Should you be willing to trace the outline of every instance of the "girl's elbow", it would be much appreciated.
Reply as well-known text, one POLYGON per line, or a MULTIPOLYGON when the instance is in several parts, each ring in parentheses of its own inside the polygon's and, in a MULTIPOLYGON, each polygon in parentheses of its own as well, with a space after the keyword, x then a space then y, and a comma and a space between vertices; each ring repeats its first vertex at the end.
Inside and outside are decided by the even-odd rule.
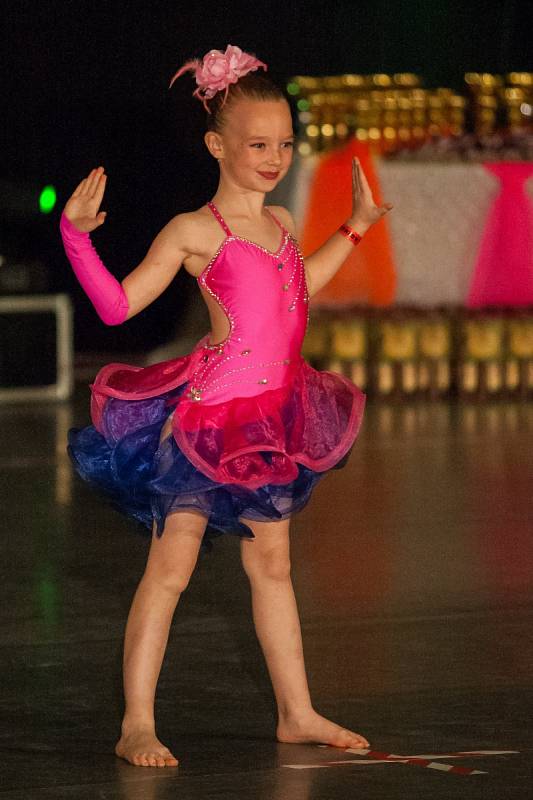
POLYGON ((106 326, 117 326, 122 324, 128 320, 132 315, 128 306, 121 305, 117 308, 101 310, 98 312, 101 320, 103 321, 106 326))

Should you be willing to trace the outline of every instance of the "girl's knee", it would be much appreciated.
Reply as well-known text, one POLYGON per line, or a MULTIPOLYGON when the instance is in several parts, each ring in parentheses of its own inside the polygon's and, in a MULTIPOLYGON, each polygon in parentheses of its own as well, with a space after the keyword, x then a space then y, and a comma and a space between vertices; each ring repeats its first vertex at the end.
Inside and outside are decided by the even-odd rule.
POLYGON ((243 540, 241 544, 241 556, 243 567, 248 577, 252 581, 268 580, 273 581, 285 581, 290 577, 291 569, 289 550, 285 543, 268 546, 263 546, 255 540, 249 541, 243 540))
POLYGON ((156 585, 170 595, 181 595, 188 587, 193 570, 167 568, 169 569, 159 569, 147 568, 145 572, 144 578, 156 585))

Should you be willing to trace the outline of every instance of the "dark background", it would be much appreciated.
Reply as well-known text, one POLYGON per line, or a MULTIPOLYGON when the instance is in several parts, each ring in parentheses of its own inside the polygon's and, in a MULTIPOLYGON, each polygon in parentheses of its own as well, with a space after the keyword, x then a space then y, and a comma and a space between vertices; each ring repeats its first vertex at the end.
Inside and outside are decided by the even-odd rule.
POLYGON ((178 2, 20 2, 3 3, 4 30, 0 68, 3 81, 0 178, 40 187, 51 182, 59 194, 55 212, 32 221, 1 218, 3 241, 22 227, 25 248, 34 248, 53 265, 52 289, 70 291, 76 306, 76 347, 81 350, 146 350, 168 339, 178 327, 197 290, 192 278, 182 269, 171 286, 154 304, 125 325, 111 329, 101 323, 73 277, 59 240, 58 219, 67 197, 93 166, 103 165, 109 177, 102 208, 108 212, 106 223, 92 238, 105 264, 120 280, 139 263, 159 229, 175 214, 202 205, 216 189, 216 171, 202 142, 204 115, 201 104, 190 96, 195 87, 193 78, 185 75, 168 91, 169 79, 186 60, 234 43, 268 63, 271 76, 282 84, 292 75, 412 71, 422 76, 425 87, 450 86, 462 91, 464 71, 532 71, 533 2, 506 0, 497 3, 421 0, 338 2, 178 2))

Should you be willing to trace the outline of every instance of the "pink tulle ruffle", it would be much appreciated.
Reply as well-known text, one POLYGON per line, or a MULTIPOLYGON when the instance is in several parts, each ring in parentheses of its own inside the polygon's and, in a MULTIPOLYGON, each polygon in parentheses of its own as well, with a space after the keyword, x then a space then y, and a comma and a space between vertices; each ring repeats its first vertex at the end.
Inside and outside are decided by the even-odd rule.
MULTIPOLYGON (((252 490, 268 484, 282 484, 294 480, 298 473, 297 462, 317 471, 325 471, 331 468, 348 452, 357 436, 362 420, 366 397, 363 392, 348 379, 334 372, 315 370, 301 357, 289 383, 251 397, 237 397, 219 404, 195 402, 181 395, 174 409, 173 434, 178 445, 190 462, 211 479, 221 483, 238 484, 252 490)), ((98 429, 105 403, 109 396, 135 400, 160 394, 184 383, 192 372, 196 358, 195 353, 144 369, 118 364, 111 364, 101 370, 94 382, 91 408, 94 426, 98 429)))

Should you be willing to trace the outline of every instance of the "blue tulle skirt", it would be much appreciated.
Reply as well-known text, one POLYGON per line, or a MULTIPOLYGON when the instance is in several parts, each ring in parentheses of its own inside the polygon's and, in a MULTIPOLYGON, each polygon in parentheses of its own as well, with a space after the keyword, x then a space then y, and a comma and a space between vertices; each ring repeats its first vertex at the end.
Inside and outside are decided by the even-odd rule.
MULTIPOLYGON (((303 508, 309 501, 313 488, 329 471, 317 472, 299 463, 297 477, 288 484, 269 484, 254 490, 231 483, 218 483, 207 477, 188 460, 178 446, 171 433, 160 443, 162 428, 172 410, 168 402, 179 397, 189 384, 185 383, 172 391, 144 400, 121 400, 111 397, 105 407, 102 430, 111 432, 104 437, 93 425, 69 429, 67 450, 77 474, 118 510, 138 523, 137 530, 148 535, 152 532, 154 522, 157 535, 162 535, 167 515, 175 511, 196 509, 207 517, 207 524, 202 543, 202 551, 212 550, 212 540, 225 533, 253 539, 253 532, 244 520, 273 521, 284 519, 303 508), (133 419, 142 417, 143 425, 132 425, 130 430, 116 440, 112 435, 115 419, 120 418, 120 429, 124 431, 124 417, 130 415, 133 419)), ((332 468, 338 469, 344 466, 350 451, 332 468)), ((265 450, 261 455, 268 463, 273 454, 265 450)))

